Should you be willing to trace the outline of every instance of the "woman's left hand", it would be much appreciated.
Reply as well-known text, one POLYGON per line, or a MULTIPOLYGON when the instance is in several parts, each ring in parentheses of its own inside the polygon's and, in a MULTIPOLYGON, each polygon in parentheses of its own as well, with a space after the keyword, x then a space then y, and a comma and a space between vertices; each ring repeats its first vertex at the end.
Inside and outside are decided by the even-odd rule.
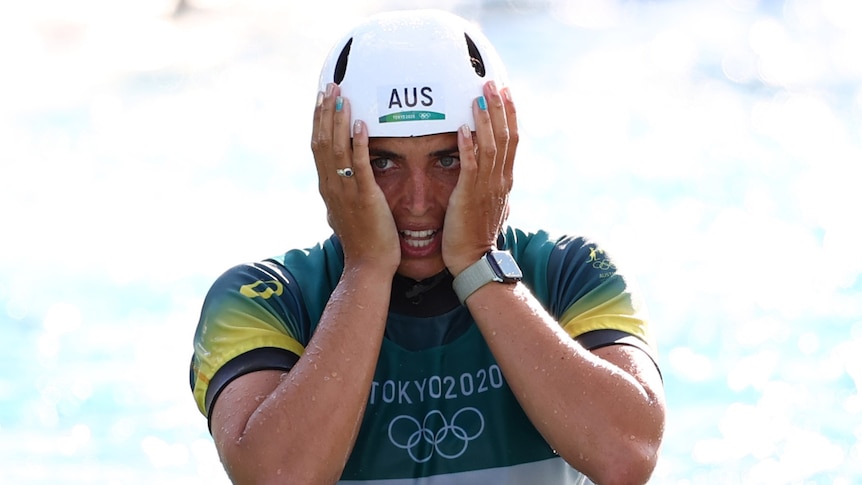
POLYGON ((487 251, 496 245, 497 238, 508 215, 509 194, 513 184, 513 165, 518 139, 516 112, 508 88, 498 90, 493 80, 484 85, 484 96, 473 103, 473 111, 476 127, 475 138, 466 125, 459 130, 458 138, 461 166, 459 179, 450 197, 444 223, 442 251, 444 262, 454 276, 476 261, 487 251))

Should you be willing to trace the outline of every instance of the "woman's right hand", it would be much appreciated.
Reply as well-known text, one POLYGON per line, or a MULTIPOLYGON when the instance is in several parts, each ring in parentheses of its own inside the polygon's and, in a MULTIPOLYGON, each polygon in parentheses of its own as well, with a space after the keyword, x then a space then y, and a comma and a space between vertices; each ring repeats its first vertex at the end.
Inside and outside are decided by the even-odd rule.
POLYGON ((347 99, 341 97, 339 86, 330 83, 323 94, 319 92, 314 114, 311 146, 317 168, 319 183, 319 191, 326 205, 328 223, 342 244, 345 258, 345 268, 372 266, 389 270, 394 274, 401 260, 400 244, 394 220, 384 194, 377 184, 370 164, 367 129, 364 123, 358 120, 350 127, 350 105, 347 99), (353 176, 338 175, 338 169, 351 169, 353 176), (351 129, 353 136, 351 144, 351 129))

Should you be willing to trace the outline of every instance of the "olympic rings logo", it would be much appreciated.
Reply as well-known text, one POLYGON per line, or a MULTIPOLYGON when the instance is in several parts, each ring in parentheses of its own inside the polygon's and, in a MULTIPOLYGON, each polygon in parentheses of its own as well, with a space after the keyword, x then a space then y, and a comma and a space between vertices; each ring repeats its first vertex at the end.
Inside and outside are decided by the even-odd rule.
POLYGON ((590 248, 590 253, 588 258, 586 262, 591 263, 593 268, 606 271, 609 270, 616 270, 615 265, 608 258, 604 257, 599 257, 604 255, 605 251, 594 246, 590 248))
POLYGON ((430 460, 435 453, 446 459, 454 459, 460 457, 466 452, 469 442, 480 436, 484 429, 484 418, 480 411, 473 407, 465 407, 456 412, 449 422, 441 411, 435 410, 428 412, 421 423, 416 418, 406 415, 399 415, 390 422, 388 433, 391 443, 398 448, 406 450, 415 463, 424 463, 430 460))
POLYGON ((606 270, 615 269, 615 265, 611 261, 607 259, 600 259, 602 260, 597 260, 592 263, 592 267, 596 269, 602 270, 606 270))

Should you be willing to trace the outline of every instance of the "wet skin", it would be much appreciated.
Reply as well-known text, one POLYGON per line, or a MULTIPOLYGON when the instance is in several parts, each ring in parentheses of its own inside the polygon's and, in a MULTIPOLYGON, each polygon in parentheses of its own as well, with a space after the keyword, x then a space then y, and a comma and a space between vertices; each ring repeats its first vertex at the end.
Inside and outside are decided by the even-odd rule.
POLYGON ((443 224, 450 196, 458 180, 460 169, 460 163, 457 136, 455 132, 411 138, 369 138, 369 156, 375 179, 383 193, 393 216, 399 236, 401 259, 397 273, 418 280, 432 276, 445 269, 442 253, 443 224))

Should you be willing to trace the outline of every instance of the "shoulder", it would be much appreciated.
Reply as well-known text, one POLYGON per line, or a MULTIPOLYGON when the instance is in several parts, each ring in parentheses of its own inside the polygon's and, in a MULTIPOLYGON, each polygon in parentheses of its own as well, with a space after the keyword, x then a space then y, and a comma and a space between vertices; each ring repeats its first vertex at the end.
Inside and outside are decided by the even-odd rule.
POLYGON ((212 284, 208 293, 208 298, 221 293, 237 293, 249 297, 260 296, 266 293, 279 292, 283 285, 289 281, 288 273, 285 267, 279 262, 275 260, 262 260, 255 262, 249 262, 236 265, 221 274, 212 284))
POLYGON ((280 256, 233 266, 216 278, 206 294, 194 338, 194 351, 190 372, 191 385, 200 411, 207 415, 216 396, 226 384, 239 375, 262 369, 288 369, 303 350, 311 335, 316 313, 321 311, 328 296, 330 272, 340 271, 340 250, 332 240, 311 248, 289 251, 280 256))
POLYGON ((499 242, 519 259, 547 259, 553 257, 558 258, 566 254, 571 259, 573 255, 580 254, 587 255, 596 251, 604 252, 600 245, 595 241, 587 237, 579 235, 564 234, 558 235, 542 230, 530 232, 509 226, 504 232, 499 242))
POLYGON ((303 343, 308 338, 341 274, 343 263, 340 243, 333 237, 328 240, 310 248, 291 250, 281 255, 258 261, 239 264, 230 268, 219 276, 210 287, 204 299, 197 335, 238 328, 257 328, 262 325, 282 329, 303 343))
POLYGON ((554 235, 546 231, 529 232, 509 227, 501 238, 502 246, 513 254, 525 275, 525 282, 541 300, 547 300, 559 291, 561 285, 570 287, 575 286, 585 289, 598 280, 602 271, 607 276, 611 266, 609 256, 602 246, 587 237, 575 235, 554 235))
POLYGON ((331 279, 331 273, 340 273, 344 263, 340 244, 334 236, 324 242, 308 248, 290 250, 282 254, 257 261, 237 264, 221 274, 210 287, 207 296, 207 302, 230 293, 248 298, 280 296, 286 291, 297 291, 304 285, 313 285, 315 281, 331 279))
POLYGON ((519 229, 509 227, 500 238, 504 248, 512 252, 519 263, 533 269, 541 269, 550 277, 558 276, 568 278, 578 275, 582 282, 586 279, 604 279, 619 273, 617 262, 606 245, 592 238, 581 235, 554 235, 546 231, 527 232, 519 229))
MULTIPOLYGON (((607 246, 592 238, 572 235, 553 236, 543 231, 528 233, 515 229, 509 229, 506 233, 506 241, 513 253, 519 255, 518 261, 525 273, 525 280, 536 296, 571 336, 587 339, 598 336, 594 331, 604 331, 601 335, 603 339, 610 335, 607 331, 617 332, 621 335, 633 336, 642 341, 650 348, 655 349, 655 341, 649 326, 647 308, 635 277, 619 265, 617 260, 607 246)), ((588 348, 595 346, 585 342, 588 348)))

